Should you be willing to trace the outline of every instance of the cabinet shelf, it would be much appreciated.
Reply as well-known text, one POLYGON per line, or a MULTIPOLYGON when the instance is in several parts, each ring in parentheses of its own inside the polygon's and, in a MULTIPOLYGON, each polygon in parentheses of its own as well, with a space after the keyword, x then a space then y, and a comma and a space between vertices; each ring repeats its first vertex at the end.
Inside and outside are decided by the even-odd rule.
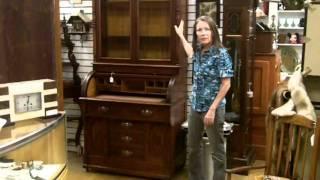
POLYGON ((276 22, 278 22, 278 26, 277 35, 278 33, 277 49, 281 49, 281 58, 282 64, 280 70, 282 71, 286 71, 290 72, 294 71, 295 66, 301 63, 302 59, 303 49, 303 42, 302 38, 304 34, 304 25, 305 9, 299 10, 278 10, 277 13, 278 16, 276 22), (296 38, 294 37, 289 37, 289 33, 293 35, 298 34, 296 38), (297 44, 291 43, 292 42, 297 42, 297 44))
POLYGON ((304 14, 305 13, 304 9, 300 10, 279 10, 278 13, 287 14, 295 14, 299 13, 304 14))
POLYGON ((290 46, 297 47, 301 47, 304 45, 302 44, 297 44, 283 43, 277 43, 278 46, 290 46))
POLYGON ((279 27, 279 30, 304 30, 304 27, 279 27))

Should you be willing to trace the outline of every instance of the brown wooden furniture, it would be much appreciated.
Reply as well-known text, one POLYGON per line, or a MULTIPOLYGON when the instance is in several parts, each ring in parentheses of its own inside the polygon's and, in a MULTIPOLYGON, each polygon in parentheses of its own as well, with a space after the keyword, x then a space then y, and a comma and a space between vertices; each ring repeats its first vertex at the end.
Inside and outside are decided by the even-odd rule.
POLYGON ((254 152, 250 146, 250 138, 249 140, 251 115, 252 99, 247 93, 252 90, 253 78, 254 47, 255 31, 255 9, 257 5, 257 1, 253 0, 238 1, 230 0, 224 0, 223 11, 224 9, 223 18, 223 40, 224 44, 228 49, 233 61, 234 76, 232 80, 231 88, 227 94, 226 121, 232 121, 239 125, 234 127, 234 131, 229 138, 228 151, 229 156, 227 161, 228 167, 242 165, 251 163, 254 158, 254 152))
POLYGON ((186 79, 186 66, 187 60, 180 42, 174 31, 173 25, 178 24, 182 18, 186 21, 186 1, 178 0, 125 0, 121 1, 109 0, 95 0, 94 4, 95 52, 95 61, 93 65, 93 71, 83 80, 81 95, 81 109, 83 117, 85 141, 84 154, 84 166, 89 170, 95 169, 124 174, 154 178, 169 179, 176 168, 184 166, 185 156, 185 140, 181 125, 185 121, 186 79))
POLYGON ((276 88, 280 80, 280 55, 278 51, 273 53, 255 53, 254 69, 253 88, 254 95, 252 105, 252 120, 250 123, 250 127, 251 131, 250 136, 252 146, 255 150, 256 154, 256 159, 265 159, 266 132, 265 131, 265 118, 267 115, 269 108, 270 100, 273 92, 276 88))
POLYGON ((231 173, 236 173, 244 170, 261 168, 265 168, 265 176, 269 175, 289 178, 290 179, 302 179, 315 180, 317 176, 317 166, 319 163, 319 137, 320 127, 319 123, 315 124, 315 122, 299 115, 295 115, 291 117, 270 118, 267 124, 267 133, 266 160, 266 164, 261 166, 247 166, 231 169, 227 169, 228 179, 229 180, 231 179, 231 173), (310 144, 310 138, 313 133, 315 134, 314 145, 312 148, 310 144))
POLYGON ((1 10, 0 15, 0 30, 1 34, 0 43, 0 83, 4 83, 40 79, 48 78, 57 80, 59 106, 60 110, 63 110, 62 76, 62 68, 60 56, 60 25, 59 14, 59 2, 56 0, 45 0, 40 2, 36 1, 32 2, 28 1, 13 0, 11 1, 1 1, 0 6, 1 10))

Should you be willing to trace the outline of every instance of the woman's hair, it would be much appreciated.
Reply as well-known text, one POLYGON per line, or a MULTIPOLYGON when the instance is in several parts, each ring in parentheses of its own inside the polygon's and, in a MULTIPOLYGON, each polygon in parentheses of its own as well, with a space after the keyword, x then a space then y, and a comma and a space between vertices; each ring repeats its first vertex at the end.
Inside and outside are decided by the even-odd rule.
POLYGON ((218 31, 216 22, 209 16, 201 16, 197 18, 194 24, 193 37, 193 39, 192 46, 195 51, 197 49, 198 39, 197 41, 196 28, 197 24, 201 21, 208 23, 209 26, 211 31, 212 31, 211 36, 212 34, 211 40, 212 38, 212 44, 214 47, 221 48, 223 47, 223 45, 220 39, 219 33, 218 31))

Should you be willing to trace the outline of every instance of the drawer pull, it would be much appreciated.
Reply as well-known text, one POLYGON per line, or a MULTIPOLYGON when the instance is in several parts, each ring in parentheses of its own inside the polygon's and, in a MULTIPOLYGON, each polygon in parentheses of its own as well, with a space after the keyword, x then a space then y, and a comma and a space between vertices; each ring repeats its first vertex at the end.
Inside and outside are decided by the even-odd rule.
POLYGON ((132 141, 132 137, 128 136, 125 136, 121 137, 121 140, 127 142, 128 142, 132 141))
POLYGON ((141 113, 143 116, 147 116, 147 117, 152 115, 153 113, 151 110, 147 109, 143 109, 142 108, 141 113))
POLYGON ((132 155, 134 153, 132 151, 126 150, 122 150, 121 153, 122 155, 128 157, 132 155))
POLYGON ((104 106, 100 106, 99 108, 99 112, 103 112, 104 113, 109 111, 109 107, 104 106))
POLYGON ((133 124, 130 122, 123 122, 122 121, 121 126, 126 127, 131 127, 133 124))

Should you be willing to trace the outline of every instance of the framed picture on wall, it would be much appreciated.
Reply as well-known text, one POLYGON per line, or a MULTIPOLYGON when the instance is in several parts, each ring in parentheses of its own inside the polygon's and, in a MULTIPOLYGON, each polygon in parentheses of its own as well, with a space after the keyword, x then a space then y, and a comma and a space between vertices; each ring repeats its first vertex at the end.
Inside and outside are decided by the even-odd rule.
POLYGON ((220 28, 220 0, 197 0, 196 5, 196 16, 198 17, 204 15, 211 16, 216 22, 216 23, 220 28))

